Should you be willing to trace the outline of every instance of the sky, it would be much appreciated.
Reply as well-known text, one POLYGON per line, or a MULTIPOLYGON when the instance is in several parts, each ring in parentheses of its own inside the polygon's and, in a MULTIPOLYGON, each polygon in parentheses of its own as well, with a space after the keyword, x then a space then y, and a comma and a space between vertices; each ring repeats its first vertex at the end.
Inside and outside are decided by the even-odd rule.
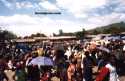
POLYGON ((38 33, 36 32, 44 33, 47 35, 52 35, 52 33, 58 33, 59 29, 61 29, 65 32, 73 32, 82 30, 84 27, 86 30, 91 29, 97 27, 103 26, 114 23, 118 22, 125 21, 125 0, 0 0, 0 26, 2 29, 6 29, 13 32, 19 36, 24 36, 29 35, 33 33, 38 33), (39 11, 44 12, 48 11, 51 12, 55 12, 57 11, 62 13, 59 15, 37 15, 34 13, 39 11))

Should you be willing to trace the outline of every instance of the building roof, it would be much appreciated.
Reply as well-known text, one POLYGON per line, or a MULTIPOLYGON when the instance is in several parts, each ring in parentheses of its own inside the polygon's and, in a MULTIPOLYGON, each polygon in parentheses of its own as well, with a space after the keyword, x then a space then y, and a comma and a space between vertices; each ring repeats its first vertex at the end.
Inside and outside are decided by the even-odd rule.
POLYGON ((19 42, 35 42, 35 39, 15 39, 12 41, 19 42))
POLYGON ((56 37, 35 37, 32 39, 15 39, 12 41, 19 42, 35 42, 37 40, 61 40, 72 39, 76 39, 76 36, 60 36, 56 37))

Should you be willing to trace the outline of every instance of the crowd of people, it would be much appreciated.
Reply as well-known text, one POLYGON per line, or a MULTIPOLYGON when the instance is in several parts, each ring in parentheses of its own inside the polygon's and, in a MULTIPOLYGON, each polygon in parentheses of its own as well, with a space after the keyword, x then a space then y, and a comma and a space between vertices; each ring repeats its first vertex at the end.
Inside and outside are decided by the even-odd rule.
POLYGON ((68 42, 56 43, 54 45, 54 41, 53 43, 42 44, 44 43, 32 44, 23 43, 19 44, 13 44, 11 43, 7 44, 0 48, 1 49, 0 54, 0 81, 120 81, 118 77, 125 74, 124 66, 125 62, 125 49, 124 44, 123 42, 118 40, 119 41, 109 41, 109 43, 105 43, 105 41, 103 44, 99 43, 97 44, 93 42, 87 42, 73 43, 66 41, 68 42), (38 57, 46 57, 52 59, 53 65, 42 65, 32 64, 29 62, 38 57))

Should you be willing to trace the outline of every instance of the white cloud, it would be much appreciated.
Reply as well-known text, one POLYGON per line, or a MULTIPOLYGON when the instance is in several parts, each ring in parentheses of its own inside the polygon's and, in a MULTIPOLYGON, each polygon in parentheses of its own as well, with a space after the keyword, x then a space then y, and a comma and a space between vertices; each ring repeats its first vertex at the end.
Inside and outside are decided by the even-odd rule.
POLYGON ((13 7, 13 5, 9 2, 6 0, 1 0, 4 5, 8 8, 12 9, 13 7))
POLYGON ((22 1, 24 2, 16 2, 16 8, 20 9, 23 8, 33 8, 33 4, 32 3, 27 1, 22 1))
POLYGON ((120 3, 118 5, 114 10, 115 12, 119 12, 120 13, 125 11, 125 1, 123 0, 120 0, 116 1, 120 3))
POLYGON ((39 5, 46 9, 51 11, 55 10, 59 10, 59 9, 56 5, 51 3, 47 1, 43 1, 39 3, 39 5))
POLYGON ((77 17, 85 17, 85 12, 93 8, 95 8, 103 6, 107 3, 107 0, 55 0, 57 1, 57 5, 62 8, 67 9, 67 11, 68 11, 72 13, 77 17))
POLYGON ((25 15, 21 15, 5 16, 0 16, 0 26, 2 26, 11 31, 12 31, 18 35, 25 36, 25 35, 29 35, 33 33, 40 32, 44 33, 48 35, 52 34, 54 32, 58 33, 59 28, 60 29, 63 29, 64 32, 73 32, 81 30, 83 27, 87 27, 84 29, 90 29, 95 27, 107 25, 109 24, 118 22, 123 21, 125 20, 125 15, 124 13, 120 14, 122 13, 111 13, 113 14, 108 14, 104 16, 101 16, 89 17, 88 20, 76 22, 74 21, 69 20, 71 21, 64 19, 66 20, 62 19, 64 20, 58 19, 52 19, 46 16, 47 17, 38 17, 25 15))
POLYGON ((33 8, 35 6, 31 3, 33 2, 27 1, 25 1, 19 2, 15 0, 1 0, 4 5, 8 8, 11 9, 15 9, 15 8, 19 9, 24 8, 33 8))
POLYGON ((25 36, 25 35, 29 35, 33 33, 40 32, 42 32, 48 35, 53 34, 51 33, 55 32, 57 33, 59 29, 63 29, 64 31, 69 32, 71 31, 72 32, 79 30, 80 30, 80 24, 76 22, 65 20, 59 20, 51 19, 47 17, 41 17, 43 18, 37 17, 36 17, 25 15, 15 15, 13 16, 0 16, 0 26, 5 26, 5 29, 7 29, 11 31, 12 31, 18 35, 25 36))
POLYGON ((89 18, 88 19, 85 23, 86 23, 87 28, 85 29, 91 29, 91 28, 103 26, 108 25, 114 23, 120 22, 125 20, 125 14, 123 13, 117 13, 113 12, 115 13, 108 14, 104 16, 97 16, 89 18))
POLYGON ((12 31, 18 35, 25 36, 25 35, 29 35, 33 33, 41 32, 46 34, 49 35, 53 33, 53 32, 58 33, 58 30, 61 29, 65 32, 73 32, 81 30, 83 27, 87 27, 84 29, 90 29, 95 27, 107 25, 113 23, 119 22, 125 20, 125 14, 123 13, 124 14, 118 13, 113 13, 108 15, 102 16, 97 16, 88 18, 88 20, 76 22, 72 20, 71 22, 71 20, 63 19, 64 20, 58 19, 52 19, 46 16, 45 18, 45 16, 41 17, 30 16, 26 15, 21 15, 5 16, 0 16, 0 26, 5 27, 5 29, 7 29, 11 31, 12 31))

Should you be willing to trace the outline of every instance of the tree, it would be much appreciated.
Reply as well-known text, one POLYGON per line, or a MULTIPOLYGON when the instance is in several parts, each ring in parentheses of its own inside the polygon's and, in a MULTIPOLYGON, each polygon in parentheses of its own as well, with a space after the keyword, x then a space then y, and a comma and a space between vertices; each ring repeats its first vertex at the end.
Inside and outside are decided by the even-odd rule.
POLYGON ((36 33, 36 37, 46 37, 46 35, 42 33, 36 33))
POLYGON ((75 36, 75 34, 70 32, 68 33, 63 33, 63 36, 75 36))
POLYGON ((46 37, 46 35, 42 33, 37 33, 35 34, 31 34, 31 36, 29 36, 30 38, 39 37, 46 37))
POLYGON ((63 30, 61 28, 59 31, 59 36, 62 36, 63 34, 63 30))
POLYGON ((17 38, 17 36, 13 33, 9 31, 5 30, 0 30, 0 39, 1 41, 13 39, 17 38))
POLYGON ((77 32, 75 32, 75 36, 79 39, 83 39, 84 37, 84 36, 83 32, 79 31, 77 32))
POLYGON ((96 30, 94 30, 93 33, 95 35, 102 33, 96 30))
POLYGON ((25 36, 24 39, 26 39, 31 38, 29 36, 25 36))
POLYGON ((119 34, 121 31, 122 30, 118 27, 112 27, 110 28, 111 34, 119 34))
POLYGON ((22 37, 20 36, 16 39, 22 39, 22 37))
POLYGON ((57 36, 54 32, 53 35, 53 36, 57 36))
POLYGON ((110 30, 109 29, 105 29, 101 32, 105 34, 109 34, 110 32, 110 30))
POLYGON ((75 36, 79 39, 83 39, 86 33, 85 29, 82 29, 82 31, 79 31, 75 32, 75 36))
POLYGON ((83 27, 82 31, 85 35, 86 31, 83 27))

